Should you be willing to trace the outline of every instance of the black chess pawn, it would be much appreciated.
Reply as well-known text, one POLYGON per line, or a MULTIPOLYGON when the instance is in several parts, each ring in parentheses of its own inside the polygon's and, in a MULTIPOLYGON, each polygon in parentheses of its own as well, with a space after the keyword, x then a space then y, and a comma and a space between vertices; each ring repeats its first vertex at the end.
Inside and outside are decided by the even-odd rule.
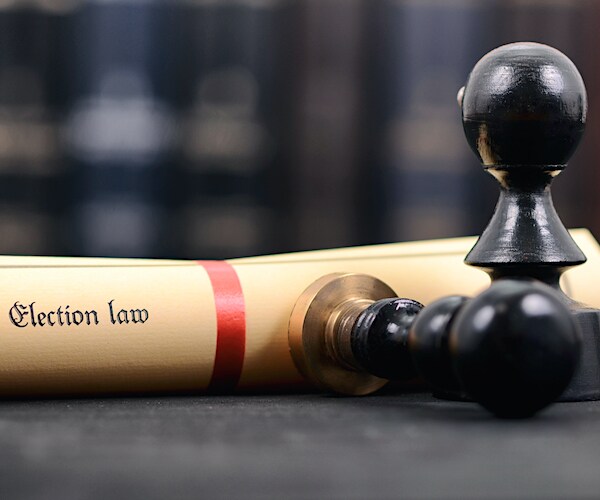
POLYGON ((291 316, 289 334, 292 357, 303 375, 322 389, 348 395, 363 395, 377 390, 389 380, 410 380, 419 375, 439 392, 471 398, 500 417, 524 417, 532 415, 555 400, 569 383, 577 365, 580 343, 577 326, 560 295, 549 286, 531 279, 500 279, 475 299, 459 296, 445 297, 425 307, 413 300, 394 297, 394 292, 382 282, 370 276, 353 274, 335 275, 325 276, 311 285, 299 299, 291 316))
POLYGON ((560 289, 559 280, 562 273, 569 268, 584 263, 586 259, 561 222, 553 206, 550 190, 552 179, 564 170, 583 134, 586 120, 587 102, 586 90, 582 78, 574 64, 558 50, 538 43, 514 43, 497 48, 486 55, 476 64, 459 94, 464 130, 470 146, 480 159, 485 170, 497 179, 500 186, 500 196, 491 221, 465 260, 467 264, 481 268, 491 276, 492 280, 503 277, 527 276, 543 281, 559 292, 579 325, 583 342, 579 369, 561 399, 574 401, 600 398, 600 312, 573 302, 560 289))

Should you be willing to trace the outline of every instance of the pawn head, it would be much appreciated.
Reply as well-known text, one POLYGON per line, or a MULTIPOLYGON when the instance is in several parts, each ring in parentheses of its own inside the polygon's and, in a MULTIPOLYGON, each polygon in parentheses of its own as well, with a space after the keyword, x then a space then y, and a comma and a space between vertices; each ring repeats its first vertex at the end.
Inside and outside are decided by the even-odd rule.
POLYGON ((520 42, 502 46, 491 51, 476 63, 458 97, 462 110, 463 124, 468 143, 486 167, 521 166, 564 167, 575 150, 584 131, 587 109, 587 96, 582 77, 571 60, 560 51, 543 44, 528 42, 520 42))

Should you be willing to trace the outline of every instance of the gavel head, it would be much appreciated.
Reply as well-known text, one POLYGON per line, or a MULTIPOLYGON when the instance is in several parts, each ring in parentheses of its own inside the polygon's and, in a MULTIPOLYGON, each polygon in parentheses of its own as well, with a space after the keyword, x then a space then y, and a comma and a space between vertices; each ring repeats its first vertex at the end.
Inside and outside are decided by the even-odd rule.
POLYGON ((578 326, 560 294, 542 283, 526 279, 503 279, 495 282, 485 291, 462 307, 452 324, 449 339, 449 348, 456 372, 466 393, 496 415, 503 417, 528 417, 557 399, 567 387, 578 365, 581 341, 578 326))
POLYGON ((584 131, 587 109, 587 95, 581 75, 571 60, 558 50, 542 44, 530 42, 519 42, 502 46, 488 53, 476 63, 458 97, 462 109, 463 125, 470 146, 480 159, 485 167, 504 166, 551 166, 564 167, 575 150, 584 131))

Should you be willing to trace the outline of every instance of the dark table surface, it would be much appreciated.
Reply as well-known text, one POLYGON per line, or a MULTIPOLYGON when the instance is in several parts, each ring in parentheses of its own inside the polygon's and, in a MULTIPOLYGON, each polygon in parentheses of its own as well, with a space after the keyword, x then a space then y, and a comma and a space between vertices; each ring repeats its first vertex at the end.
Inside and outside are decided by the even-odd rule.
POLYGON ((4 401, 0 408, 0 498, 76 498, 80 499, 260 497, 269 498, 600 498, 600 402, 556 404, 530 420, 508 421, 495 419, 474 404, 436 400, 423 393, 381 395, 362 398, 341 398, 322 395, 296 395, 205 397, 196 396, 4 401))

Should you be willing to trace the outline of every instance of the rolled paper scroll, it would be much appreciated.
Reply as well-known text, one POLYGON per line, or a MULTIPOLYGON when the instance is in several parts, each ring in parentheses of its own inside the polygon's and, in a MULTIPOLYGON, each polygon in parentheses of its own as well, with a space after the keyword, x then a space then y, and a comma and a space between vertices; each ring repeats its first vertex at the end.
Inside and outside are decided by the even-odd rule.
MULTIPOLYGON (((142 393, 188 392, 287 391, 306 387, 290 356, 287 336, 289 316, 299 295, 317 278, 333 272, 356 272, 370 274, 384 281, 399 294, 425 303, 447 294, 474 294, 488 285, 487 275, 462 263, 464 256, 475 242, 473 237, 237 259, 226 261, 206 261, 0 256, 0 397, 142 393)), ((600 307, 600 294, 594 289, 600 275, 600 247, 588 231, 575 229, 573 236, 590 261, 565 275, 563 284, 571 297, 600 307)))

